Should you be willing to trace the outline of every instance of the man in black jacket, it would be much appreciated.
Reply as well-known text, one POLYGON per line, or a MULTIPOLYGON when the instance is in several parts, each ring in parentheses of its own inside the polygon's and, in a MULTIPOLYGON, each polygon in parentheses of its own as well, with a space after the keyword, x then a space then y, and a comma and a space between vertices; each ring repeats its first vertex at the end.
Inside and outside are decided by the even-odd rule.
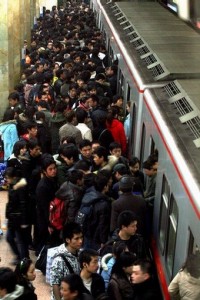
POLYGON ((133 284, 134 296, 133 300, 161 300, 162 298, 161 294, 158 287, 156 286, 154 281, 152 278, 152 264, 147 260, 136 260, 133 267, 133 272, 131 276, 131 280, 133 284))

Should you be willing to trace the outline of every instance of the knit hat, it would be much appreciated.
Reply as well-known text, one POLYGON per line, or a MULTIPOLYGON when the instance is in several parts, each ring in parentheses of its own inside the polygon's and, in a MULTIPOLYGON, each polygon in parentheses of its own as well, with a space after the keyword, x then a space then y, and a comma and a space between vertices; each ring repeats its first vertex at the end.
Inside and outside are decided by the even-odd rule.
POLYGON ((119 182, 119 189, 123 191, 124 190, 132 190, 134 182, 133 177, 132 177, 128 175, 124 175, 126 176, 122 176, 119 182))

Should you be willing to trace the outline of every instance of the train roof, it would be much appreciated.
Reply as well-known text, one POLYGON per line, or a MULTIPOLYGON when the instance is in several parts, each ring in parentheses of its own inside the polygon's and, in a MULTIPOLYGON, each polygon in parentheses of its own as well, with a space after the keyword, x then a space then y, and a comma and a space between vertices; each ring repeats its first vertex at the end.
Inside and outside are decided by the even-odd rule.
POLYGON ((151 80, 159 81, 160 80, 172 80, 176 78, 182 79, 189 78, 200 78, 200 37, 198 33, 186 23, 181 20, 175 15, 163 7, 159 3, 151 2, 117 2, 109 4, 104 4, 104 8, 109 16, 112 23, 123 41, 129 49, 129 52, 135 50, 140 61, 147 70, 151 71, 151 80))

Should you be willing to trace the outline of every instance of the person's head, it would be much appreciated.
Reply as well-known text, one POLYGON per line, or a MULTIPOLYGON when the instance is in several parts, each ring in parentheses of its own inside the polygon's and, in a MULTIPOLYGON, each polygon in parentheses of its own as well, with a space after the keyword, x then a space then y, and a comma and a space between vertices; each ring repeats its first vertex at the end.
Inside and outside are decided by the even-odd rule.
POLYGON ((109 150, 110 154, 116 156, 118 158, 120 157, 122 153, 122 149, 121 144, 120 144, 116 142, 112 142, 109 146, 109 150))
POLYGON ((100 146, 101 146, 99 141, 95 140, 93 140, 92 143, 92 152, 93 154, 95 150, 100 146))
POLYGON ((61 280, 61 285, 60 292, 63 300, 71 300, 80 299, 82 298, 82 294, 85 288, 84 287, 83 282, 81 278, 78 274, 69 274, 61 280))
POLYGON ((22 156, 26 153, 27 149, 27 145, 26 141, 21 140, 19 141, 18 141, 14 144, 13 149, 13 153, 17 158, 19 155, 22 156))
POLYGON ((31 157, 36 157, 40 156, 41 152, 41 149, 38 143, 38 140, 36 138, 32 138, 28 140, 27 146, 28 150, 31 157))
POLYGON ((19 102, 19 93, 17 92, 13 92, 11 93, 10 93, 8 97, 9 105, 11 107, 15 107, 19 102))
POLYGON ((63 144, 61 145, 60 146, 58 152, 60 156, 65 162, 68 166, 72 166, 78 159, 79 153, 77 147, 73 144, 63 144))
POLYGON ((125 242, 121 241, 118 241, 114 242, 114 243, 112 247, 112 251, 113 255, 117 260, 120 257, 121 253, 126 251, 127 252, 129 251, 125 242))
POLYGON ((60 144, 72 144, 76 145, 76 142, 74 137, 72 136, 66 136, 62 137, 62 139, 60 140, 60 144))
POLYGON ((122 96, 118 95, 114 95, 113 98, 113 102, 112 100, 113 105, 115 105, 120 108, 123 106, 123 100, 122 96))
POLYGON ((74 252, 78 251, 82 247, 83 239, 83 235, 82 230, 79 224, 75 223, 76 222, 72 222, 66 224, 63 229, 63 239, 70 252, 74 252))
POLYGON ((35 118, 36 122, 40 121, 42 123, 46 122, 45 121, 45 113, 42 111, 37 111, 35 114, 35 118))
POLYGON ((99 97, 97 95, 93 94, 89 95, 91 96, 88 96, 89 107, 94 109, 95 108, 98 106, 99 101, 99 97))
POLYGON ((144 282, 150 278, 151 278, 152 274, 152 266, 151 262, 145 259, 139 259, 135 261, 133 268, 133 273, 131 275, 131 280, 133 284, 139 284, 144 282))
POLYGON ((83 158, 90 159, 92 156, 92 145, 90 141, 86 139, 85 139, 81 141, 79 145, 80 152, 83 158))
POLYGON ((132 274, 133 270, 133 266, 136 259, 136 256, 132 253, 128 251, 122 251, 122 252, 116 260, 115 264, 113 265, 112 274, 115 273, 122 276, 129 276, 132 274))
POLYGON ((72 183, 79 186, 83 186, 84 180, 83 175, 85 174, 82 171, 78 170, 74 170, 70 171, 68 176, 68 180, 72 183))
POLYGON ((187 269, 186 270, 192 277, 196 278, 200 278, 200 252, 196 252, 195 254, 190 254, 187 259, 183 266, 183 269, 187 269))
POLYGON ((81 252, 79 256, 79 261, 81 270, 83 270, 90 274, 95 273, 97 272, 99 267, 98 262, 98 252, 92 249, 88 249, 81 251, 81 252))
POLYGON ((96 190, 104 194, 107 192, 108 192, 109 187, 108 184, 108 179, 107 177, 100 174, 101 175, 97 175, 95 179, 94 185, 96 190))
POLYGON ((34 281, 36 277, 35 268, 35 267, 31 259, 27 258, 25 258, 19 262, 16 267, 15 272, 15 273, 17 277, 17 280, 20 284, 20 282, 22 279, 26 279, 28 281, 34 281))
POLYGON ((129 162, 129 167, 131 174, 132 176, 133 174, 133 176, 137 174, 140 168, 140 162, 138 158, 137 157, 133 157, 129 162))
POLYGON ((8 185, 16 183, 18 180, 19 179, 22 177, 22 174, 20 170, 16 168, 12 167, 8 167, 5 172, 4 176, 6 180, 6 182, 8 185))
POLYGON ((99 146, 93 153, 93 158, 95 165, 100 166, 101 166, 106 163, 108 159, 107 156, 107 149, 105 147, 99 146))
POLYGON ((143 168, 144 172, 147 176, 151 177, 157 174, 157 161, 156 163, 152 161, 148 160, 144 162, 143 163, 143 168))
POLYGON ((122 211, 119 215, 117 220, 118 228, 123 231, 126 235, 131 236, 135 234, 137 230, 137 225, 138 219, 135 213, 129 210, 122 211))
POLYGON ((116 106, 111 106, 109 110, 108 111, 107 117, 107 121, 110 125, 112 123, 113 119, 117 119, 119 114, 119 107, 115 105, 116 106))
POLYGON ((2 298, 6 295, 11 293, 14 292, 15 288, 17 282, 15 273, 9 268, 7 267, 1 267, 0 270, 0 298, 2 298))
POLYGON ((47 101, 43 100, 40 100, 38 103, 38 111, 45 110, 43 109, 48 109, 49 107, 47 101))
POLYGON ((37 134, 37 123, 29 121, 28 121, 25 126, 29 136, 29 138, 36 138, 37 134))
POLYGON ((81 108, 77 108, 76 113, 77 122, 80 123, 86 123, 87 121, 88 115, 86 111, 85 110, 81 108))
POLYGON ((118 181, 123 177, 121 176, 127 175, 128 171, 126 166, 125 165, 121 163, 117 163, 113 168, 113 174, 116 180, 118 181))
POLYGON ((132 191, 134 183, 134 178, 132 176, 128 175, 124 175, 120 178, 119 183, 119 190, 124 193, 130 193, 132 191))
POLYGON ((57 171, 56 163, 55 162, 53 158, 50 154, 43 154, 42 157, 42 161, 41 165, 43 174, 48 178, 52 178, 56 177, 57 171))
POLYGON ((90 172, 90 165, 88 161, 86 160, 80 160, 74 165, 74 169, 77 170, 79 170, 83 172, 85 174, 91 173, 90 172))

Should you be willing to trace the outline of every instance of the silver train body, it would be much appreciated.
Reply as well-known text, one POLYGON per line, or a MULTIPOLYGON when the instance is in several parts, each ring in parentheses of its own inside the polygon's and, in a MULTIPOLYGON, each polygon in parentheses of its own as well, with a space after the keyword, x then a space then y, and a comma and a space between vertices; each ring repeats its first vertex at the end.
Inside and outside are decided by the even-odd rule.
POLYGON ((154 256, 165 299, 169 299, 167 292, 167 285, 181 267, 188 254, 200 250, 200 54, 200 37, 198 33, 158 3, 141 1, 125 2, 111 2, 107 3, 100 0, 93 0, 91 6, 96 14, 98 27, 102 29, 111 61, 118 59, 118 93, 122 95, 125 101, 131 101, 131 122, 130 155, 139 157, 142 162, 157 148, 159 155, 159 159, 154 210, 153 236, 152 243, 154 256))

